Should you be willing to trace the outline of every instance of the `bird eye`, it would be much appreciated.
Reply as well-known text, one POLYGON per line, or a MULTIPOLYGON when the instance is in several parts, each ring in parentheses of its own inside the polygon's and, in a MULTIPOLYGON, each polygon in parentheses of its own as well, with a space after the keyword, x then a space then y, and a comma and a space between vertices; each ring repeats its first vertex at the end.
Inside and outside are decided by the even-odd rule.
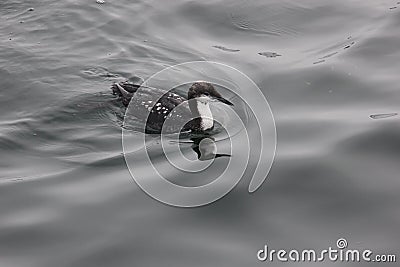
POLYGON ((204 95, 209 96, 209 92, 205 92, 204 95))

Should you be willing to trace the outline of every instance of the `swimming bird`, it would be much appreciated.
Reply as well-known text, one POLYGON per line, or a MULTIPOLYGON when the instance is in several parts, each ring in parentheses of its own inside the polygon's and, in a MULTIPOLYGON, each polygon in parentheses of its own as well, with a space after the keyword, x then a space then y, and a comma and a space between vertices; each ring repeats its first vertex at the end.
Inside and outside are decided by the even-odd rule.
POLYGON ((172 121, 166 125, 164 131, 171 132, 189 131, 194 132, 205 132, 213 129, 214 125, 214 118, 209 104, 214 101, 218 101, 228 105, 234 106, 230 101, 222 97, 212 84, 207 82, 196 82, 192 84, 188 91, 187 98, 181 96, 176 93, 156 88, 148 87, 130 83, 126 82, 115 83, 112 87, 113 93, 121 97, 122 103, 126 106, 130 105, 131 112, 137 119, 147 120, 145 129, 146 133, 160 133, 164 123, 167 118, 172 121))

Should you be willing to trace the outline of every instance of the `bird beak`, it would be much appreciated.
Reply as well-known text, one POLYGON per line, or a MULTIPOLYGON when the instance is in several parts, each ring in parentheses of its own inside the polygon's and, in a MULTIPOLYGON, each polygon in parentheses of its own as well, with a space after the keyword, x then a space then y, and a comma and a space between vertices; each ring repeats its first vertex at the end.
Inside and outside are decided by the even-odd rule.
POLYGON ((223 103, 228 105, 233 106, 233 103, 232 103, 226 99, 222 97, 219 97, 215 98, 215 99, 223 103))

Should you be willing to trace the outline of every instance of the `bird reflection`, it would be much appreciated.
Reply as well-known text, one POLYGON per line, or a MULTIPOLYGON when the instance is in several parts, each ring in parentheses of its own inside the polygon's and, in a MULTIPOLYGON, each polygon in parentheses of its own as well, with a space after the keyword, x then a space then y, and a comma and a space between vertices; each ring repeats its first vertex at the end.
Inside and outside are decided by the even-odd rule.
POLYGON ((191 148, 195 151, 197 155, 199 160, 202 161, 210 160, 215 158, 224 157, 231 157, 231 155, 227 154, 220 154, 216 153, 217 151, 217 147, 215 143, 215 139, 213 137, 209 136, 203 136, 201 137, 192 138, 190 139, 194 142, 191 148))

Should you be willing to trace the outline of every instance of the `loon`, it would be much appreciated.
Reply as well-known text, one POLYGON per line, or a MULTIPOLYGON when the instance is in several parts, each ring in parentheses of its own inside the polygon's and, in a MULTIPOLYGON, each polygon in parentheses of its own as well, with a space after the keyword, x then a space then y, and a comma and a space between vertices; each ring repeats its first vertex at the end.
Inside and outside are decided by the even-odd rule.
POLYGON ((210 102, 215 101, 219 101, 227 105, 234 106, 231 102, 220 95, 211 83, 205 82, 194 82, 188 90, 187 99, 175 93, 160 89, 134 84, 126 81, 113 84, 111 88, 114 94, 122 98, 122 103, 126 106, 130 106, 135 117, 139 119, 146 120, 146 133, 160 133, 163 127, 164 122, 167 118, 173 121, 165 130, 168 132, 190 131, 199 133, 208 131, 213 129, 214 125, 213 115, 210 108, 210 102), (175 125, 183 125, 182 129, 172 127, 175 125), (183 106, 174 110, 179 105, 183 106))

